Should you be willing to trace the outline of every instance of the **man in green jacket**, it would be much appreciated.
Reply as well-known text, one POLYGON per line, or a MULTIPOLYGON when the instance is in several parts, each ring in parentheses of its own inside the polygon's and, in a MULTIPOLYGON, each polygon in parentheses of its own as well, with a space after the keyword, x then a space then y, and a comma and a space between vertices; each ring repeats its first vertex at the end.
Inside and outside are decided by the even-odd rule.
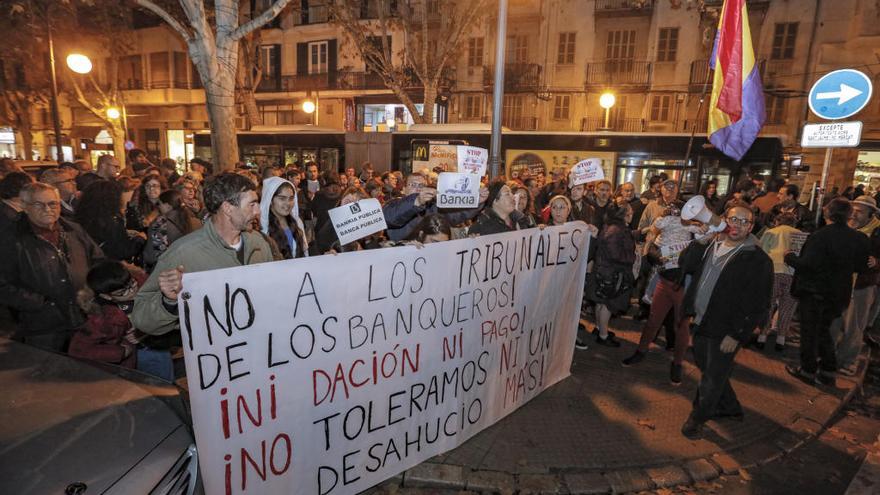
POLYGON ((204 191, 205 206, 211 216, 202 228, 187 235, 175 242, 159 259, 154 271, 136 296, 132 316, 134 326, 147 334, 161 335, 179 328, 178 297, 183 289, 182 279, 184 271, 189 273, 274 261, 269 244, 260 234, 252 231, 252 223, 260 215, 259 200, 255 185, 246 177, 232 173, 223 173, 206 181, 204 191))

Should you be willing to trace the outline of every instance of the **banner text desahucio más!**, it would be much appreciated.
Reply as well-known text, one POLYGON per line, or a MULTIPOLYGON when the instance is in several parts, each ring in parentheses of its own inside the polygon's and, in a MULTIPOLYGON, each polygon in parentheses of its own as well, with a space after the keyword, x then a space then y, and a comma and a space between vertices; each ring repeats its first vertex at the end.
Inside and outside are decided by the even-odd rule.
POLYGON ((413 247, 400 247, 307 258, 184 275, 181 322, 195 434, 206 494, 354 494, 457 446, 510 413, 569 374, 586 269, 589 238, 585 223, 575 222, 564 225, 413 247))

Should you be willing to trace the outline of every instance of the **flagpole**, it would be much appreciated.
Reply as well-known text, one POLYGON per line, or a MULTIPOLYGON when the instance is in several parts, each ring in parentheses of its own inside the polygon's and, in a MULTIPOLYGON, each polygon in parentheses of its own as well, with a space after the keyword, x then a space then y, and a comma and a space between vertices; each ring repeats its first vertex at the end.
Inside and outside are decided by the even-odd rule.
POLYGON ((679 176, 677 188, 680 195, 684 176, 688 168, 688 164, 691 154, 697 126, 707 93, 708 86, 713 73, 711 68, 709 65, 710 61, 707 61, 707 73, 695 118, 692 126, 684 161, 683 169, 679 176))

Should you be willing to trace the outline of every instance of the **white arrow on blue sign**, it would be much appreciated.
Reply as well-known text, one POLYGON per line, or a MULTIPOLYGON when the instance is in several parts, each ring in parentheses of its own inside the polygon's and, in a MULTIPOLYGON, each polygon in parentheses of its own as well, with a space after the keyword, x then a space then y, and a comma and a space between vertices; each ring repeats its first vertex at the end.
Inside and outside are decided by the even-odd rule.
POLYGON ((811 88, 808 100, 811 111, 820 118, 832 120, 847 118, 861 111, 870 100, 872 93, 872 84, 870 78, 862 72, 852 69, 843 69, 831 72, 820 78, 811 88))

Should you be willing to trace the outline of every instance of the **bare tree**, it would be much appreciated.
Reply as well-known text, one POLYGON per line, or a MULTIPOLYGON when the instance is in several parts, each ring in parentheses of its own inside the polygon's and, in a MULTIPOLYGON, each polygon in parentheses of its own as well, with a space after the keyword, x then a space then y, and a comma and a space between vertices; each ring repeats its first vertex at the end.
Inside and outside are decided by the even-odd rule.
POLYGON ((371 1, 333 0, 329 3, 333 22, 341 27, 347 38, 369 69, 379 75, 384 83, 403 103, 417 123, 432 123, 434 118, 434 104, 444 81, 460 50, 463 42, 488 11, 489 0, 454 1, 450 0, 379 0, 371 1), (419 112, 407 90, 417 85, 423 88, 423 111, 419 112), (403 48, 395 53, 391 52, 390 39, 393 32, 402 33, 404 40, 403 48))
POLYGON ((0 74, 0 123, 10 126, 19 133, 22 139, 20 154, 26 159, 31 159, 33 155, 33 126, 31 108, 46 105, 49 97, 48 84, 42 71, 24 71, 22 67, 13 57, 0 59, 0 65, 5 74, 0 74))
POLYGON ((177 0, 186 20, 180 19, 154 0, 135 0, 136 4, 161 18, 182 37, 187 46, 189 55, 199 73, 204 89, 211 128, 213 161, 222 169, 231 170, 239 157, 235 126, 236 108, 236 85, 239 68, 239 57, 240 41, 250 33, 272 21, 292 0, 277 0, 263 12, 253 15, 243 24, 239 9, 239 0, 215 0, 211 12, 207 9, 203 0, 177 0))

